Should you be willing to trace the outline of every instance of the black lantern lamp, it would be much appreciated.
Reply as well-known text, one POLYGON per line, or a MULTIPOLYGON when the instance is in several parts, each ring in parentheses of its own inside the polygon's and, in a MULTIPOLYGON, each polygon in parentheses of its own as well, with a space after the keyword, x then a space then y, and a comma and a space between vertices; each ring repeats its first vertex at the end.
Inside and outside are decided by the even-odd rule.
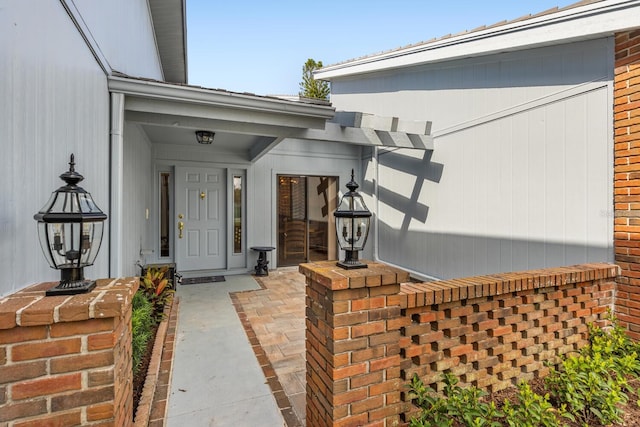
POLYGON ((212 144, 213 141, 215 136, 215 133, 210 131, 200 130, 195 132, 196 134, 197 140, 199 144, 207 145, 212 144))
POLYGON ((334 214, 336 225, 336 231, 339 245, 345 252, 345 260, 337 263, 337 265, 345 269, 367 268, 367 264, 360 262, 358 258, 358 252, 364 249, 369 232, 371 212, 367 208, 360 194, 356 191, 359 186, 354 180, 354 172, 352 168, 351 181, 345 185, 349 190, 342 198, 338 207, 334 214))
POLYGON ((46 292, 46 296, 59 295, 71 295, 88 292, 96 286, 95 281, 85 280, 83 268, 92 265, 99 251, 103 235, 103 223, 108 217, 97 206, 89 193, 77 185, 84 177, 75 171, 74 155, 70 155, 70 170, 59 176, 66 184, 54 192, 45 206, 33 218, 38 221, 38 231, 40 243, 45 257, 52 268, 61 270, 61 282, 55 287, 50 289, 46 292))

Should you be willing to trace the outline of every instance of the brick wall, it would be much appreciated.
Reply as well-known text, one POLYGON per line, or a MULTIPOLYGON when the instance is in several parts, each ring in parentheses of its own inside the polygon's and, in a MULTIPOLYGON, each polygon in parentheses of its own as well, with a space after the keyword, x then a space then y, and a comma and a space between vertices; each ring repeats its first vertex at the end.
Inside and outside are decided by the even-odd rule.
POLYGON ((0 425, 19 427, 50 425, 125 426, 132 424, 132 380, 130 323, 131 319, 131 299, 138 286, 138 278, 114 280, 99 280, 96 289, 91 293, 73 296, 44 297, 44 291, 53 285, 48 283, 32 286, 12 295, 0 299, 0 425))
POLYGON ((614 303, 615 280, 619 268, 609 264, 594 264, 425 283, 408 283, 408 273, 379 263, 369 263, 369 269, 346 271, 335 266, 335 261, 300 265, 300 271, 306 276, 307 376, 307 424, 315 426, 392 426, 407 420, 415 409, 402 399, 409 381, 415 372, 428 384, 441 389, 441 372, 451 372, 458 376, 463 384, 472 384, 490 391, 499 390, 520 380, 545 375, 547 370, 543 363, 582 346, 586 341, 587 323, 598 321, 614 303))
POLYGON ((615 260, 622 270, 619 282, 616 308, 619 319, 628 328, 630 336, 640 340, 640 30, 633 31, 617 34, 615 38, 614 116, 615 160, 615 192, 614 196, 615 206, 614 234, 615 260))

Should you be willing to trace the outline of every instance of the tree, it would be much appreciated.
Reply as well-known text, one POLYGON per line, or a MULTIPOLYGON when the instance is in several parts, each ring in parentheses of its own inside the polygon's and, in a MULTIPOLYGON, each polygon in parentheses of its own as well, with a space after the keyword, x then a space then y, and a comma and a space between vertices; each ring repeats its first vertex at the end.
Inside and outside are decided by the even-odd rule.
POLYGON ((299 95, 304 97, 328 100, 330 91, 328 82, 315 80, 312 73, 323 66, 322 61, 317 62, 310 57, 303 66, 302 81, 300 84, 300 90, 299 95))

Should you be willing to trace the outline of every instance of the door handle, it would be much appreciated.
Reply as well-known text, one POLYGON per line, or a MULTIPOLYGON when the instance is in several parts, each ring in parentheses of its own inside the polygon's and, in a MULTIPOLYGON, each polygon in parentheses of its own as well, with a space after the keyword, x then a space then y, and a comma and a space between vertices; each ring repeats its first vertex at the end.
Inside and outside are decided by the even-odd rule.
POLYGON ((178 236, 181 240, 183 237, 183 233, 184 223, 181 221, 178 222, 178 226, 179 234, 178 236))

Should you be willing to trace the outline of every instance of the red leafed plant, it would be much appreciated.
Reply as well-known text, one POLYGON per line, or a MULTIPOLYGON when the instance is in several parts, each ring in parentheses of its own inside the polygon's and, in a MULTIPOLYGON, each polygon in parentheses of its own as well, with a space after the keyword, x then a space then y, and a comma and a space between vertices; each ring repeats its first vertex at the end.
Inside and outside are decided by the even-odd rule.
POLYGON ((140 289, 154 306, 156 317, 160 317, 156 320, 161 320, 163 313, 164 307, 167 301, 172 298, 175 291, 171 287, 170 280, 164 277, 168 270, 165 266, 161 268, 149 268, 146 273, 142 278, 140 289))

